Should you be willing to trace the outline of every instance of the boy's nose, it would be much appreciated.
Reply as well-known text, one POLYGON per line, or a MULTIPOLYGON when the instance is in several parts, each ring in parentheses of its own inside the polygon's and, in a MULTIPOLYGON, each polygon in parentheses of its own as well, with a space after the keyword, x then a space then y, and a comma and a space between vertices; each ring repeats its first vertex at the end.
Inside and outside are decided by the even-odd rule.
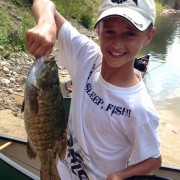
POLYGON ((123 47, 123 38, 120 37, 117 37, 114 39, 113 46, 114 49, 119 49, 123 47))

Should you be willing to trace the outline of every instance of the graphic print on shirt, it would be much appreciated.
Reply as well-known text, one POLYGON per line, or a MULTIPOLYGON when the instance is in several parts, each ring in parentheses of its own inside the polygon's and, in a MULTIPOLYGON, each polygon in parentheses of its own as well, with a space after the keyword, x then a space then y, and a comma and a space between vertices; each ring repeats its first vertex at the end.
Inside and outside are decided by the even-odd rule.
POLYGON ((78 151, 75 151, 73 147, 73 143, 75 144, 76 141, 74 140, 73 142, 73 138, 71 133, 68 135, 70 135, 67 144, 68 142, 68 153, 67 155, 69 160, 70 158, 70 162, 69 166, 71 169, 72 173, 78 177, 79 177, 80 180, 88 180, 88 176, 86 172, 87 170, 86 166, 83 161, 83 159, 78 151))
MULTIPOLYGON (((91 174, 98 178, 98 175, 85 163, 83 159, 85 159, 90 162, 90 157, 83 151, 75 137, 73 137, 71 128, 70 128, 72 123, 72 119, 69 119, 67 131, 67 140, 68 138, 67 147, 67 153, 66 158, 63 162, 63 163, 67 168, 72 176, 77 178, 80 180, 89 180, 88 174, 91 174)), ((106 112, 110 113, 111 116, 116 115, 120 115, 128 117, 132 116, 131 115, 131 110, 124 107, 119 106, 109 103, 105 107, 105 103, 103 99, 93 91, 92 86, 89 82, 89 80, 93 73, 96 67, 94 63, 89 74, 86 85, 85 89, 85 93, 87 93, 93 103, 97 105, 100 109, 105 111, 106 112)))
POLYGON ((73 137, 71 131, 69 127, 71 127, 71 121, 70 119, 69 125, 67 129, 67 150, 66 159, 63 161, 62 162, 67 168, 72 176, 73 178, 74 176, 80 180, 89 180, 88 176, 88 172, 90 168, 88 168, 86 164, 84 162, 82 156, 82 150, 79 145, 76 139, 74 138, 73 137))
MULTIPOLYGON (((115 115, 119 115, 129 117, 131 117, 131 110, 124 107, 122 107, 118 105, 114 105, 110 103, 107 104, 109 105, 103 105, 105 104, 103 99, 93 91, 92 86, 89 82, 87 81, 85 90, 88 95, 94 104, 95 103, 100 109, 104 110, 103 109, 107 112, 110 113, 111 116, 115 115)), ((89 79, 91 76, 95 68, 95 64, 94 64, 89 76, 88 79, 89 81, 89 79)))

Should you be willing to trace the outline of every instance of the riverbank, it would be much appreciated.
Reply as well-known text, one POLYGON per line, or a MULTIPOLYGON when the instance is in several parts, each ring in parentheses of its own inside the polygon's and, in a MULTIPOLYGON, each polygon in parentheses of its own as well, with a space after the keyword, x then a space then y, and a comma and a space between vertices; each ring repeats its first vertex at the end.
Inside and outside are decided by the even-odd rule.
POLYGON ((179 113, 179 108, 180 97, 172 97, 174 98, 165 101, 159 102, 156 104, 155 105, 157 110, 159 114, 161 119, 159 128, 159 132, 161 143, 161 150, 162 154, 163 164, 176 166, 180 166, 180 150, 179 152, 180 143, 179 138, 180 140, 180 132, 179 113))
POLYGON ((162 15, 167 14, 176 13, 180 12, 180 10, 170 9, 171 8, 167 9, 163 9, 158 15, 162 15))

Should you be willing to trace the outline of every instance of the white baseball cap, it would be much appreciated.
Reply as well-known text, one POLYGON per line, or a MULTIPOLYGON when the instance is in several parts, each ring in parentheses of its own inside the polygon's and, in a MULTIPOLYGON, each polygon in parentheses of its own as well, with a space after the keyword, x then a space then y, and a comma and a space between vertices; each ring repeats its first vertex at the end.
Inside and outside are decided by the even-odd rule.
POLYGON ((96 21, 95 28, 99 22, 104 19, 111 16, 120 16, 131 22, 138 30, 143 31, 152 23, 154 26, 155 22, 156 14, 156 10, 154 0, 101 0, 100 2, 98 16, 97 23, 96 21))

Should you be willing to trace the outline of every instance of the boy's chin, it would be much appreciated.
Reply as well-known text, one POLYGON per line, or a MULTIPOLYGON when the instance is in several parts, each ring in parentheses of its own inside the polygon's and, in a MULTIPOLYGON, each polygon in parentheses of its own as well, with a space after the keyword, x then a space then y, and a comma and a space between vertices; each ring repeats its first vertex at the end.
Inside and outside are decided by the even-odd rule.
POLYGON ((107 66, 111 67, 112 68, 119 68, 124 67, 124 66, 129 64, 129 62, 123 62, 120 60, 108 60, 107 62, 107 66))
POLYGON ((123 66, 127 63, 108 63, 109 68, 120 68, 125 67, 123 66))

